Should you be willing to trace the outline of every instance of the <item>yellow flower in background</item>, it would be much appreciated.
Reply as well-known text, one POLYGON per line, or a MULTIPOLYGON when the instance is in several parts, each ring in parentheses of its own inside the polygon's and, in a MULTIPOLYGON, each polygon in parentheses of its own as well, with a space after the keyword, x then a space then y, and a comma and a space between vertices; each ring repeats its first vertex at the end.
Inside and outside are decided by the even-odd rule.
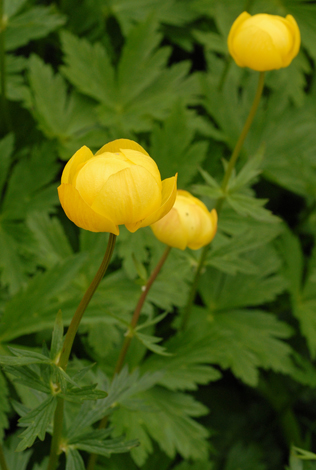
POLYGON ((176 176, 162 181, 158 168, 155 162, 141 146, 132 140, 120 139, 109 143, 102 147, 95 155, 85 146, 78 150, 65 166, 58 191, 60 202, 68 218, 81 228, 94 232, 108 232, 119 235, 119 225, 125 225, 130 232, 135 232, 138 228, 150 225, 166 215, 173 206, 176 195, 176 176))
POLYGON ((189 192, 182 190, 178 190, 175 203, 170 212, 157 222, 150 226, 156 237, 162 242, 172 247, 175 247, 183 250, 188 247, 194 250, 198 249, 210 243, 216 234, 217 228, 217 213, 214 208, 210 213, 206 206, 198 199, 192 196, 189 192))
POLYGON ((253 16, 244 11, 235 21, 232 26, 228 38, 228 50, 238 66, 243 67, 248 67, 254 70, 262 72, 287 67, 298 53, 301 41, 299 28, 294 18, 290 14, 284 18, 279 16, 266 14, 257 14, 253 16))

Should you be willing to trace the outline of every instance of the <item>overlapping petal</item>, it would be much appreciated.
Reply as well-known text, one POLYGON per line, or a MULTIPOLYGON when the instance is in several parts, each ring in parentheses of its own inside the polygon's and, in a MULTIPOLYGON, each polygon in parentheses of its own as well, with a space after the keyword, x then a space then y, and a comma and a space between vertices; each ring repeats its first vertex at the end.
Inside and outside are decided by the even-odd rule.
POLYGON ((260 14, 252 16, 244 11, 235 21, 232 26, 228 38, 228 45, 229 51, 237 64, 242 67, 247 67, 259 71, 264 71, 278 69, 288 66, 299 51, 300 43, 300 31, 294 18, 290 14, 285 18, 276 15, 260 14))
POLYGON ((68 218, 78 226, 87 230, 94 232, 109 232, 118 235, 119 233, 119 228, 110 220, 102 215, 99 214, 92 210, 81 197, 78 191, 70 184, 61 184, 58 188, 58 193, 61 204, 68 218))
POLYGON ((163 217, 170 211, 174 204, 176 198, 177 188, 177 175, 173 176, 175 177, 168 178, 162 181, 162 198, 160 207, 158 208, 142 220, 135 223, 125 224, 127 229, 131 232, 135 232, 139 228, 148 226, 159 220, 163 217))
POLYGON ((199 200, 186 191, 178 190, 175 203, 171 211, 166 214, 166 216, 151 225, 152 230, 157 238, 164 243, 170 246, 182 249, 188 247, 192 249, 198 249, 210 243, 216 234, 217 226, 217 214, 214 208, 210 213, 205 205, 199 200))
POLYGON ((173 206, 176 195, 176 177, 170 178, 162 182, 159 170, 156 164, 138 143, 126 139, 119 139, 103 146, 95 155, 86 147, 82 147, 69 161, 66 165, 62 177, 62 183, 58 190, 60 201, 68 217, 78 226, 91 231, 119 233, 118 225, 124 224, 132 232, 149 225, 165 215, 173 206))
POLYGON ((118 225, 125 224, 126 226, 136 220, 141 220, 161 206, 161 192, 159 187, 153 176, 143 167, 133 166, 114 174, 110 177, 102 188, 92 204, 92 209, 101 214, 108 215, 111 219, 115 220, 118 225))

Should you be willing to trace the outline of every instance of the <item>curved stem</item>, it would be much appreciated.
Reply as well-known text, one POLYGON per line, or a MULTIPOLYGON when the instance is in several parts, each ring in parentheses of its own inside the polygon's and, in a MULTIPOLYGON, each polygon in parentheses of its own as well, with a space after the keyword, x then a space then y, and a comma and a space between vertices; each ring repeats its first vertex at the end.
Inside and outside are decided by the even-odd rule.
MULTIPOLYGON (((119 373, 122 369, 127 352, 133 337, 133 332, 138 322, 142 308, 148 293, 153 283, 157 277, 170 252, 171 248, 168 245, 163 254, 149 278, 147 282, 142 291, 135 309, 133 315, 131 322, 129 326, 128 332, 123 343, 115 368, 114 375, 119 373)), ((87 470, 94 470, 95 465, 97 461, 97 454, 91 454, 90 457, 87 468, 87 470)), ((106 427, 108 420, 108 414, 102 418, 99 424, 99 429, 103 429, 106 427)))
MULTIPOLYGON (((66 334, 59 360, 57 365, 64 370, 66 369, 74 340, 76 334, 83 315, 91 299, 106 271, 110 261, 115 245, 116 239, 116 235, 110 233, 106 252, 99 268, 95 276, 83 297, 72 319, 66 334)), ((54 416, 54 424, 50 455, 47 470, 55 470, 58 463, 58 458, 60 451, 60 444, 62 435, 63 419, 63 414, 64 400, 58 396, 58 400, 54 416)))
POLYGON ((120 372, 123 366, 127 351, 131 342, 133 336, 133 332, 138 322, 142 307, 149 291, 151 287, 162 267, 169 254, 171 247, 168 246, 165 250, 163 254, 148 280, 139 299, 136 307, 133 314, 129 329, 130 334, 126 335, 115 369, 114 374, 116 374, 120 372))
POLYGON ((1 470, 9 470, 7 465, 6 462, 4 454, 2 445, 0 443, 0 466, 1 470))
POLYGON ((59 367, 66 369, 71 350, 75 336, 77 332, 80 322, 85 311, 92 297, 104 275, 106 271, 110 261, 112 254, 114 250, 116 239, 116 235, 110 233, 107 248, 102 262, 93 280, 84 295, 73 317, 66 334, 63 346, 60 357, 58 363, 59 367))
MULTIPOLYGON (((231 175, 236 163, 245 139, 252 123, 258 107, 264 86, 264 72, 260 72, 256 94, 251 108, 241 133, 233 151, 229 162, 227 166, 221 186, 223 192, 225 195, 231 175)), ((184 330, 187 326, 191 312, 192 306, 195 298, 200 276, 205 262, 210 245, 206 245, 202 250, 188 298, 183 317, 181 326, 181 330, 184 330)), ((225 197, 218 199, 215 207, 218 214, 220 213, 225 197)))

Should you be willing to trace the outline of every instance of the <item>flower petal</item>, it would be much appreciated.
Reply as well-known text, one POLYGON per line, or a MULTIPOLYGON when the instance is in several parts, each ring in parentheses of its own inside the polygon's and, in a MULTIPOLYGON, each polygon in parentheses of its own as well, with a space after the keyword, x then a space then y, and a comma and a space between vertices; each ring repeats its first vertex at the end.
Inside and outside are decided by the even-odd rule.
POLYGON ((73 178, 75 174, 78 170, 81 165, 93 157, 93 154, 89 148, 85 146, 83 146, 73 155, 67 163, 63 171, 61 181, 62 184, 72 183, 73 178))
POLYGON ((81 196, 88 205, 92 206, 94 200, 98 195, 104 185, 113 174, 131 166, 130 162, 127 162, 123 155, 116 155, 112 153, 105 153, 90 160, 79 170, 73 183, 75 187, 79 192, 81 196))
POLYGON ((109 152, 116 153, 121 151, 121 149, 129 149, 136 150, 146 155, 148 155, 148 153, 137 143, 131 140, 127 139, 118 139, 104 145, 95 155, 99 155, 105 152, 109 152))
POLYGON ((159 186, 152 175, 145 168, 134 165, 110 176, 106 183, 101 189, 98 195, 95 199, 91 207, 100 214, 113 220, 117 225, 124 224, 133 224, 143 219, 159 208, 161 204, 161 192, 159 186))
POLYGON ((214 238, 217 231, 217 222, 218 218, 217 213, 214 208, 209 214, 209 212, 201 217, 201 230, 197 233, 195 238, 189 241, 188 246, 191 249, 195 250, 200 248, 210 243, 214 238))
POLYGON ((176 198, 177 186, 177 174, 173 177, 169 178, 162 181, 162 197, 161 206, 155 211, 142 220, 136 223, 132 224, 125 224, 127 229, 131 232, 135 232, 138 228, 147 226, 152 224, 160 219, 166 215, 170 211, 174 204, 176 198))
POLYGON ((58 188, 58 193, 61 204, 68 218, 78 226, 84 229, 94 232, 109 232, 118 235, 119 233, 119 228, 110 220, 92 210, 81 197, 78 191, 74 187, 69 184, 61 184, 58 188))
POLYGON ((282 58, 269 33, 260 29, 255 25, 250 24, 249 26, 244 25, 244 28, 236 33, 234 40, 234 46, 238 53, 239 62, 243 62, 243 66, 251 67, 250 68, 257 71, 264 71, 278 69, 283 66, 282 58))
POLYGON ((151 225, 151 229, 158 240, 172 247, 178 248, 183 250, 187 247, 188 241, 188 235, 185 229, 182 224, 180 217, 176 209, 172 208, 165 216, 158 221, 151 225))
POLYGON ((301 37, 299 28, 296 21, 292 15, 287 15, 285 19, 288 23, 288 27, 292 29, 293 43, 292 49, 291 50, 288 55, 288 56, 285 60, 284 67, 288 66, 296 55, 298 54, 300 48, 301 42, 301 37))
POLYGON ((136 165, 137 165, 141 166, 145 168, 150 172, 157 182, 161 189, 162 186, 161 181, 161 176, 158 167, 156 163, 151 157, 132 149, 121 149, 122 154, 131 162, 136 165))
POLYGON ((227 41, 229 51, 232 56, 237 64, 237 65, 242 66, 236 61, 240 60, 236 56, 235 48, 234 45, 234 41, 235 35, 237 31, 241 25, 243 23, 249 18, 252 16, 247 12, 245 11, 239 15, 234 22, 230 30, 227 41))

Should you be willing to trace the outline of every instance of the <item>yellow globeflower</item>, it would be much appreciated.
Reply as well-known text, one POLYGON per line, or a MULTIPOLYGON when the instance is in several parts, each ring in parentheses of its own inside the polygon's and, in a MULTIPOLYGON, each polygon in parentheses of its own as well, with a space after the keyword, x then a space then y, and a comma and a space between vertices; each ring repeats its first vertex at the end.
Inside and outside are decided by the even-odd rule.
POLYGON ((228 50, 239 67, 248 67, 254 70, 262 72, 287 67, 298 53, 300 46, 300 32, 297 24, 294 18, 290 14, 284 18, 279 16, 266 14, 257 14, 253 16, 244 11, 235 21, 232 26, 228 38, 228 50))
POLYGON ((178 190, 175 203, 170 212, 157 222, 150 226, 158 239, 169 246, 178 248, 183 250, 188 247, 194 250, 198 249, 210 243, 216 234, 217 226, 217 213, 214 208, 210 213, 206 206, 198 199, 192 196, 189 192, 182 190, 178 190))
POLYGON ((109 143, 102 147, 95 155, 85 146, 76 152, 66 165, 62 173, 61 184, 58 189, 60 202, 68 218, 80 227, 93 232, 108 232, 119 235, 119 225, 124 224, 130 232, 135 232, 138 228, 147 226, 155 222, 167 214, 174 204, 176 193, 176 176, 162 181, 157 165, 154 161, 140 145, 133 141, 125 139, 120 139, 109 143))

